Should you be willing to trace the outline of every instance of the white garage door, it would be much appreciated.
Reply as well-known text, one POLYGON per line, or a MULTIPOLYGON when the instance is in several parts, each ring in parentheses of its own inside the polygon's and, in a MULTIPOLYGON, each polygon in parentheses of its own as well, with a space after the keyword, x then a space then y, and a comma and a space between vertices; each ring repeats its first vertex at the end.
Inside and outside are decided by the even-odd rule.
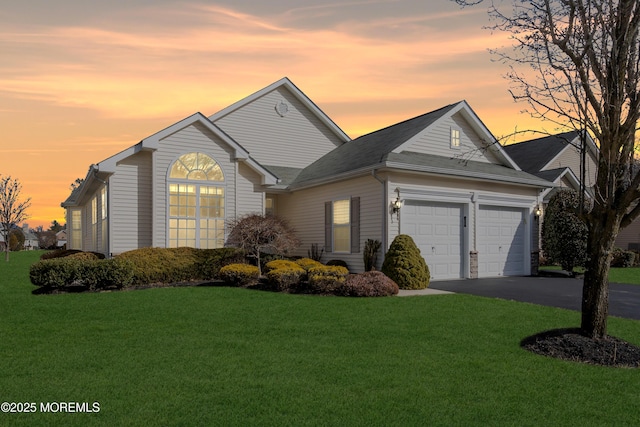
POLYGON ((430 270, 432 280, 445 279, 451 279, 464 277, 463 246, 463 227, 464 209, 462 204, 416 201, 407 200, 402 209, 401 232, 411 236, 420 250, 430 270))
POLYGON ((525 225, 523 209, 507 207, 487 206, 480 205, 477 223, 478 277, 488 277, 521 275, 525 274, 525 225))

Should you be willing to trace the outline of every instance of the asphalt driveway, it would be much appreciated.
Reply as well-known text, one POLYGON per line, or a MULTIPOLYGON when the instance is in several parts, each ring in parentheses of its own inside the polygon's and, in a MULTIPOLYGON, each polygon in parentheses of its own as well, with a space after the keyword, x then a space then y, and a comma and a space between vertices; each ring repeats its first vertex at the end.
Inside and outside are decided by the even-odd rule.
MULTIPOLYGON (((582 279, 555 277, 528 277, 519 277, 490 278, 431 282, 428 288, 446 291, 525 302, 580 311, 581 307, 582 279)), ((609 293, 609 315, 640 320, 640 285, 616 284, 611 282, 609 293)))

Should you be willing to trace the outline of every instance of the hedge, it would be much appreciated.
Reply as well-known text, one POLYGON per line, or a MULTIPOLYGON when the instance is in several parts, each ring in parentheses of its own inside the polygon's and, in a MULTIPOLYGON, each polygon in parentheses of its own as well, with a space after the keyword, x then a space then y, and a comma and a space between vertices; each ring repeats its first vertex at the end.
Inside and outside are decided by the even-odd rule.
POLYGON ((127 260, 111 259, 106 260, 66 257, 39 261, 30 266, 30 280, 35 286, 56 289, 63 289, 75 285, 84 286, 90 290, 109 289, 118 289, 131 286, 133 279, 132 265, 127 260))

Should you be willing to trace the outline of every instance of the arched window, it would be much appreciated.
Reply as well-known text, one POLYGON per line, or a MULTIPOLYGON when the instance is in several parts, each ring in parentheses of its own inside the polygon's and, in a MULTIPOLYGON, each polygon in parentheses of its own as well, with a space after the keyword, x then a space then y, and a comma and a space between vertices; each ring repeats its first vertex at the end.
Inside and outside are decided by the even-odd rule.
POLYGON ((203 153, 195 152, 182 155, 172 165, 169 172, 169 232, 168 247, 175 247, 187 246, 201 248, 216 248, 224 246, 225 200, 224 175, 218 163, 213 158, 203 153))

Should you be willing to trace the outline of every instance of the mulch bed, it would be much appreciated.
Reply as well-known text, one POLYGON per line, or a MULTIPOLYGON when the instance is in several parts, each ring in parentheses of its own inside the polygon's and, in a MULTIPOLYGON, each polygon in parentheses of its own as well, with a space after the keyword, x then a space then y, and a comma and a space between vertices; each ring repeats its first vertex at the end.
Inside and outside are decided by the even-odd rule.
POLYGON ((579 328, 568 328, 547 331, 528 337, 521 341, 521 347, 535 353, 564 360, 603 366, 616 367, 636 368, 640 367, 640 347, 634 345, 616 337, 608 336, 603 339, 596 340, 583 335, 579 328))

